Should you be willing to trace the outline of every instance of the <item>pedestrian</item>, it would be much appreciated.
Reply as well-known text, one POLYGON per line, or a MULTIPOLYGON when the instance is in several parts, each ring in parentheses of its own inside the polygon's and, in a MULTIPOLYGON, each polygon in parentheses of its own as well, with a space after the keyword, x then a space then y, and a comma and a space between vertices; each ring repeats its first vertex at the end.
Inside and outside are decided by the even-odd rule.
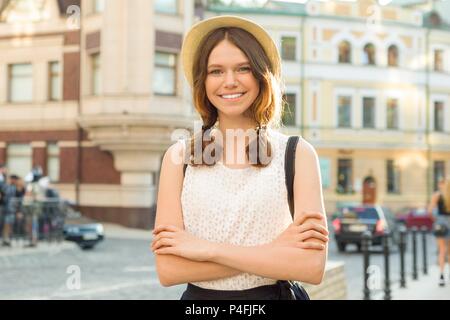
POLYGON ((194 105, 203 122, 202 128, 185 140, 181 140, 171 146, 165 154, 161 170, 152 250, 155 254, 158 275, 163 287, 187 283, 187 288, 180 299, 296 299, 290 291, 296 289, 289 280, 318 284, 322 281, 327 253, 328 234, 322 195, 317 154, 312 146, 301 137, 296 147, 294 193, 295 217, 291 216, 286 189, 284 165, 286 145, 289 137, 278 131, 282 108, 281 64, 279 52, 273 40, 261 26, 249 20, 233 16, 221 16, 205 20, 192 27, 184 39, 181 54, 186 78, 192 88, 194 105))
POLYGON ((7 172, 7 168, 4 164, 0 163, 0 230, 3 238, 4 223, 6 212, 6 205, 5 196, 7 185, 8 180, 7 182, 8 177, 7 172))
POLYGON ((16 174, 9 175, 9 180, 7 185, 3 187, 3 196, 4 200, 3 219, 2 242, 2 246, 9 247, 11 246, 11 241, 13 228, 15 220, 16 213, 17 213, 20 205, 20 201, 16 196, 18 192, 18 182, 19 178, 16 174))
POLYGON ((438 246, 438 257, 440 273, 439 286, 445 286, 445 282, 444 273, 446 257, 448 257, 448 261, 450 264, 450 178, 445 179, 441 179, 438 184, 438 190, 433 195, 428 208, 428 213, 434 220, 434 228, 438 246), (437 216, 433 217, 433 210, 437 207, 437 216))

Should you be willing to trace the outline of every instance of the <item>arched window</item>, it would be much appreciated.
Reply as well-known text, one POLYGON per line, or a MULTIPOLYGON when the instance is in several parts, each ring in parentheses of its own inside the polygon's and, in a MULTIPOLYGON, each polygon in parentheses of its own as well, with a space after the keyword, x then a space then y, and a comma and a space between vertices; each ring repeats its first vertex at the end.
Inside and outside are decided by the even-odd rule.
POLYGON ((396 45, 390 45, 388 49, 388 66, 398 67, 398 49, 396 45))
POLYGON ((339 43, 339 63, 351 63, 351 45, 348 41, 344 40, 339 43))
POLYGON ((376 50, 374 45, 371 43, 369 43, 364 46, 363 59, 363 64, 370 65, 374 65, 376 64, 375 55, 376 50))

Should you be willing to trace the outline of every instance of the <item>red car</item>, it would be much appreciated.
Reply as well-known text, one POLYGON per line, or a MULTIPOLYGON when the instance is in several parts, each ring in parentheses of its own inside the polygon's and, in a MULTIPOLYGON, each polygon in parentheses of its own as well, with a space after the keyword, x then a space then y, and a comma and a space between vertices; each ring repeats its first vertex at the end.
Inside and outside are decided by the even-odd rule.
POLYGON ((415 226, 419 229, 424 226, 430 231, 432 230, 433 222, 433 218, 429 216, 425 208, 405 208, 396 214, 396 218, 398 222, 402 223, 409 229, 415 226))

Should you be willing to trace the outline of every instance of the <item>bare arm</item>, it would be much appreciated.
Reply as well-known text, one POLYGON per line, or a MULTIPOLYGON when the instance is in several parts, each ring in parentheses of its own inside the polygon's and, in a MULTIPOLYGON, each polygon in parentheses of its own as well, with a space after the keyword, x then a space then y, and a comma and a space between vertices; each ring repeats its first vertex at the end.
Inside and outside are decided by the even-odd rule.
POLYGON ((434 218, 433 213, 433 209, 437 206, 439 198, 439 193, 434 193, 432 197, 430 203, 429 203, 427 211, 430 217, 434 218))
MULTIPOLYGON (((183 156, 183 147, 180 143, 176 143, 169 148, 164 157, 161 170, 156 215, 155 228, 163 224, 169 224, 184 229, 181 204, 181 195, 183 179, 183 164, 179 160, 179 164, 172 162, 177 156, 183 156)), ((229 267, 210 262, 199 262, 173 255, 155 255, 157 271, 160 282, 163 286, 170 286, 184 283, 193 282, 214 280, 237 275, 241 272, 229 267)))
MULTIPOLYGON (((253 247, 245 247, 226 244, 213 244, 210 260, 242 271, 274 279, 287 280, 296 280, 317 285, 322 281, 327 257, 327 243, 324 250, 312 250, 302 249, 291 246, 281 246, 274 242, 269 244, 253 247)), ((312 146, 304 140, 300 140, 296 154, 294 189, 295 215, 296 220, 305 212, 320 212, 324 218, 320 220, 315 218, 315 222, 327 229, 327 224, 323 201, 320 172, 317 154, 312 146)), ((310 239, 315 242, 324 243, 316 239, 310 239)))

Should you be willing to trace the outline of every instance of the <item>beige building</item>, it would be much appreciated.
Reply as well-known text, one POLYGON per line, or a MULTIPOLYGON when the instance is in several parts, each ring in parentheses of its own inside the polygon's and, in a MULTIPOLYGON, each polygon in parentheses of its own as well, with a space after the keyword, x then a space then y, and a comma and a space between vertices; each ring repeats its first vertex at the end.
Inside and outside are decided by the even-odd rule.
POLYGON ((267 28, 279 46, 283 56, 283 68, 289 112, 285 116, 285 133, 301 134, 317 148, 320 158, 327 211, 331 213, 339 202, 361 202, 365 178, 371 177, 376 183, 376 201, 395 208, 407 204, 424 205, 437 177, 450 171, 450 27, 427 7, 374 6, 369 0, 355 3, 308 1, 305 5, 271 1, 259 8, 204 7, 205 1, 183 0, 0 0, 0 163, 7 163, 11 172, 24 176, 35 165, 41 165, 64 197, 77 202, 84 214, 106 221, 118 222, 130 226, 147 228, 152 225, 160 166, 163 153, 171 143, 171 133, 178 128, 191 128, 196 117, 191 102, 190 91, 183 77, 179 55, 183 35, 196 20, 209 16, 229 13, 251 18, 267 28))

